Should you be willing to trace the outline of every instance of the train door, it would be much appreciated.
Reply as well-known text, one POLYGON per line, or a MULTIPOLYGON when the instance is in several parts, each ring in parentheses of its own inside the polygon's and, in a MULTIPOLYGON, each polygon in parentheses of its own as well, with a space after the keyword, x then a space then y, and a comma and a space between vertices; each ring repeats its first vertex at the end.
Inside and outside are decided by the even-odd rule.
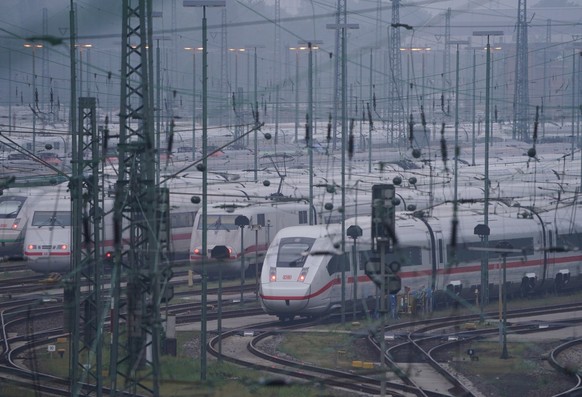
POLYGON ((434 231, 436 246, 437 271, 438 271, 444 268, 447 261, 447 253, 446 246, 442 231, 434 231))
POLYGON ((427 266, 430 270, 428 274, 428 278, 425 283, 426 287, 433 291, 434 291, 438 288, 437 281, 437 277, 439 269, 442 269, 445 258, 444 255, 444 243, 442 229, 438 221, 435 222, 421 219, 427 228, 426 233, 426 240, 429 245, 429 253, 427 266), (439 239, 442 250, 439 251, 439 239))
POLYGON ((341 255, 333 255, 327 265, 327 271, 332 281, 333 288, 332 289, 332 300, 340 303, 342 294, 342 275, 346 276, 345 277, 344 296, 346 300, 350 300, 352 296, 353 279, 351 277, 351 263, 348 252, 341 255))

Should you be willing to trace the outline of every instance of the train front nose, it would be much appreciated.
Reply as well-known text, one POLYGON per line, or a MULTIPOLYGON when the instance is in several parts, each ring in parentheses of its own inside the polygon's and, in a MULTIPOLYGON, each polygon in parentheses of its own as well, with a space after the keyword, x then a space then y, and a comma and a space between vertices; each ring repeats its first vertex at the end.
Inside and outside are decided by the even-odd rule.
POLYGON ((281 315, 296 314, 301 312, 309 305, 311 285, 297 282, 271 282, 266 284, 262 284, 260 289, 261 303, 265 311, 270 314, 281 315))

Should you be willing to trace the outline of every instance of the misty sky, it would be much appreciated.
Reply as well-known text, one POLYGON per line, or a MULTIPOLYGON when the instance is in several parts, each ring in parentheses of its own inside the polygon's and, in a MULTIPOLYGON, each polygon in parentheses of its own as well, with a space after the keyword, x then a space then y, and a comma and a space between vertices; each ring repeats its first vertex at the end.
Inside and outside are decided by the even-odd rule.
MULTIPOLYGON (((320 58, 335 51, 335 33, 326 28, 326 24, 333 23, 337 0, 281 0, 280 59, 274 59, 274 0, 227 0, 227 47, 265 46, 261 53, 261 66, 269 70, 273 80, 282 68, 287 76, 294 67, 294 55, 287 49, 299 42, 322 40, 320 58)), ((12 80, 15 86, 27 91, 31 78, 31 51, 23 48, 26 38, 42 34, 43 11, 46 7, 48 34, 64 38, 64 45, 49 47, 49 74, 55 78, 51 84, 65 88, 67 84, 66 71, 68 67, 69 0, 2 0, 0 7, 0 49, 4 54, 0 59, 0 68, 7 77, 7 51, 11 51, 12 80), (63 72, 62 81, 56 77, 59 71, 63 72)), ((451 39, 469 39, 474 30, 499 29, 505 32, 501 40, 511 43, 514 39, 518 0, 401 0, 400 21, 415 27, 413 31, 401 31, 401 44, 407 46, 424 46, 436 48, 442 46, 446 11, 451 8, 451 39)), ((92 43, 91 51, 83 55, 85 64, 90 64, 96 81, 103 80, 111 71, 114 75, 119 71, 121 40, 121 0, 76 0, 79 43, 92 43)), ((192 56, 183 47, 201 46, 201 8, 183 8, 181 0, 154 0, 153 9, 163 13, 163 17, 154 19, 154 35, 160 39, 166 58, 163 62, 172 73, 179 74, 179 81, 188 81, 192 56)), ((545 42, 547 20, 551 19, 553 40, 560 42, 571 41, 574 34, 582 33, 582 0, 528 0, 528 15, 530 19, 529 43, 545 42)), ((377 0, 347 0, 348 22, 358 24, 360 28, 349 32, 348 43, 351 61, 357 62, 365 48, 387 46, 387 30, 390 22, 392 1, 382 0, 380 14, 376 14, 377 0)), ((208 9, 210 62, 219 63, 221 10, 208 9)), ((8 79, 0 77, 0 90, 8 79)))

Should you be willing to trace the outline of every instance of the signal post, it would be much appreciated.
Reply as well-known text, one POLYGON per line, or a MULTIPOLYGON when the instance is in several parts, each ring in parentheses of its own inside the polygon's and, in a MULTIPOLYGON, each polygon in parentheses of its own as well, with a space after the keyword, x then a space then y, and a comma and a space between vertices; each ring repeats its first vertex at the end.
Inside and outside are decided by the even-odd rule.
MULTIPOLYGON (((365 272, 380 290, 380 309, 381 323, 380 346, 381 354, 380 358, 381 366, 385 367, 385 338, 384 334, 387 308, 387 299, 389 295, 397 294, 401 288, 401 280, 397 273, 400 269, 400 262, 394 261, 388 264, 386 258, 386 254, 393 251, 397 241, 395 230, 395 187, 391 184, 379 184, 372 187, 372 220, 371 225, 373 257, 367 262, 365 272)), ((381 395, 384 396, 386 392, 385 368, 381 381, 381 395)))

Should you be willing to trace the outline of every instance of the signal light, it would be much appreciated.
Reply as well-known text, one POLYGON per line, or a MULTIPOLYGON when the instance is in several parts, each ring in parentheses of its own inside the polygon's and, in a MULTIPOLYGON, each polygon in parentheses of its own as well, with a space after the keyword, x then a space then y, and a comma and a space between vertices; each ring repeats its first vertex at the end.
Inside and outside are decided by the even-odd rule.
POLYGON ((109 251, 110 252, 106 252, 105 254, 105 258, 108 259, 112 259, 113 255, 113 253, 109 251))

